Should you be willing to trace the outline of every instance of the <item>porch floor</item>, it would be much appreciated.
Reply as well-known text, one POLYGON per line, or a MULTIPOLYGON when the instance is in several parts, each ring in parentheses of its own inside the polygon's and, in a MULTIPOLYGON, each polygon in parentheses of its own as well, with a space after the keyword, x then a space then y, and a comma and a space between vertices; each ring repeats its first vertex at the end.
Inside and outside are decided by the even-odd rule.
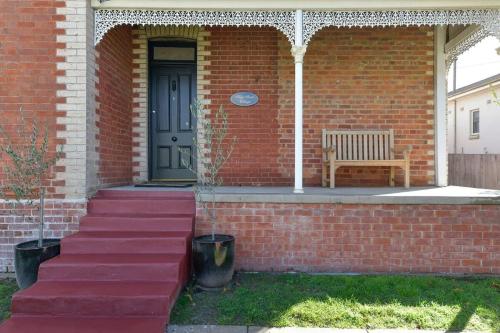
MULTIPOLYGON (((438 187, 415 187, 408 189, 397 187, 339 187, 334 189, 318 187, 306 187, 303 194, 295 194, 292 187, 223 186, 215 188, 215 202, 251 202, 256 203, 263 202, 286 203, 319 203, 358 204, 362 203, 369 204, 495 204, 500 205, 500 190, 482 189, 456 186, 438 187)), ((153 187, 149 188, 129 186, 114 187, 110 190, 151 191, 192 191, 192 188, 162 187, 153 187)), ((207 193, 202 193, 202 200, 211 200, 211 195, 207 193)))

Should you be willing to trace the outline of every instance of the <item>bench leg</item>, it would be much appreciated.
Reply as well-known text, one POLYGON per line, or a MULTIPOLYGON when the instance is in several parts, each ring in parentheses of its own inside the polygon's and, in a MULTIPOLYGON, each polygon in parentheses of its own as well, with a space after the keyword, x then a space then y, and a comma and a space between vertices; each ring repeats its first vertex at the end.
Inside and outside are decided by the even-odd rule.
POLYGON ((410 169, 409 160, 406 164, 405 162, 405 179, 404 184, 405 188, 410 188, 410 169))
POLYGON ((327 185, 327 168, 328 166, 324 163, 323 162, 322 169, 322 187, 326 187, 327 185))
POLYGON ((333 161, 331 161, 330 164, 330 188, 335 188, 335 166, 333 161))
POLYGON ((390 172, 389 185, 392 187, 396 186, 395 185, 395 167, 390 167, 390 172))

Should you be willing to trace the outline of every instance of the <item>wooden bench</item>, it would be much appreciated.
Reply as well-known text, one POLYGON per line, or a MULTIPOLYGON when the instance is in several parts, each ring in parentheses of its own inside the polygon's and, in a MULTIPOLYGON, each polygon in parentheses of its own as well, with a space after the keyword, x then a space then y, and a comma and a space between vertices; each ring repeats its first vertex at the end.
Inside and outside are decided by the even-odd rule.
POLYGON ((335 187, 335 173, 338 168, 344 166, 360 167, 365 166, 383 166, 390 167, 390 174, 389 185, 394 187, 395 168, 399 167, 403 169, 405 174, 404 181, 405 188, 410 188, 410 153, 413 147, 409 146, 403 152, 404 159, 394 159, 394 133, 392 129, 388 130, 330 130, 324 129, 322 133, 323 160, 322 167, 322 186, 327 186, 329 180, 331 189, 335 187))

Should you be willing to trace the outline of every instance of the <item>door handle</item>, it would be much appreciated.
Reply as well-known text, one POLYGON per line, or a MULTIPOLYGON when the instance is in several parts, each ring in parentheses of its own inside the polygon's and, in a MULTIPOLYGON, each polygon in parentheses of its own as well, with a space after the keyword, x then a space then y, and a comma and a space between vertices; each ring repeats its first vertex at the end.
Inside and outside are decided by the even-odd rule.
POLYGON ((172 139, 173 142, 175 142, 179 139, 175 136, 173 136, 172 139))

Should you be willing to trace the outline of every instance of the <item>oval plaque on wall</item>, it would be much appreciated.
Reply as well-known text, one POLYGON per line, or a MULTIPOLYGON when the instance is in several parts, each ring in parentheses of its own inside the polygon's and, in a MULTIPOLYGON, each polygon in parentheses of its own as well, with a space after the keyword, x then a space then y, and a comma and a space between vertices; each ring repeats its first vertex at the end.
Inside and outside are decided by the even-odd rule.
POLYGON ((237 92, 230 97, 231 103, 238 106, 246 107, 254 105, 258 103, 259 99, 257 95, 251 92, 237 92))

